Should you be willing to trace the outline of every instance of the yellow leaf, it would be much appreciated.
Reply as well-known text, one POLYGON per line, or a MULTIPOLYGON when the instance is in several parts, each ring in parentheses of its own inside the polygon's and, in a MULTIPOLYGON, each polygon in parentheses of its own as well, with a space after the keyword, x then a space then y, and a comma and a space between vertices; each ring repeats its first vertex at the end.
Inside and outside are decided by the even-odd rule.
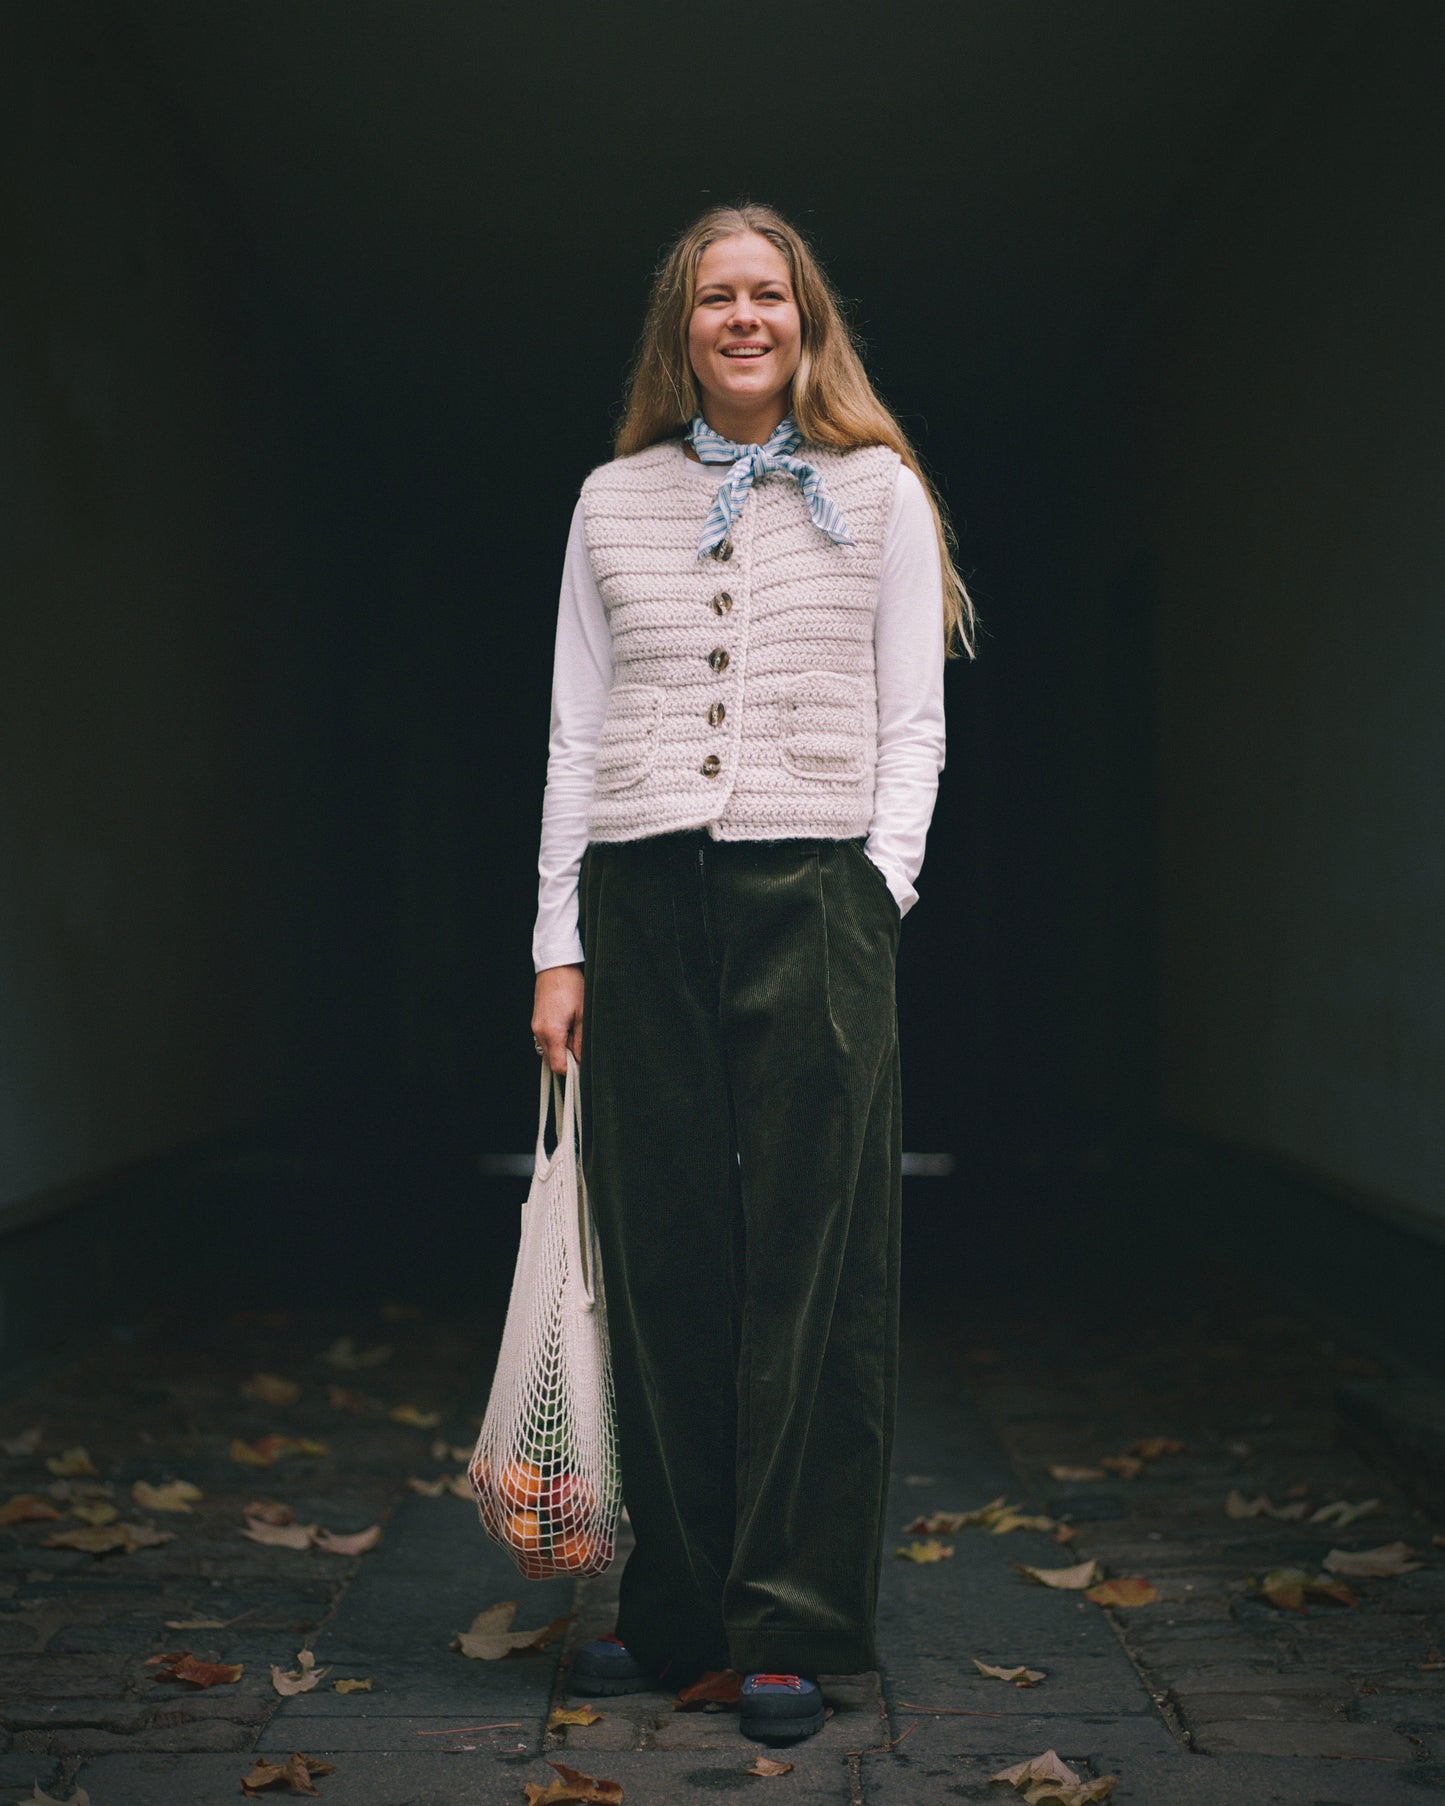
POLYGON ((1252 1499, 1246 1499, 1236 1487, 1227 1494, 1224 1510, 1229 1517, 1237 1520, 1265 1516, 1282 1521, 1301 1521, 1310 1513, 1308 1501, 1302 1500, 1278 1507, 1265 1495, 1260 1495, 1252 1499))
POLYGON ((280 1434, 269 1434, 252 1443, 246 1443, 242 1438, 233 1438, 230 1449, 231 1459, 243 1465, 268 1468, 279 1459, 292 1454, 323 1456, 331 1452, 326 1445, 308 1438, 297 1438, 280 1434))
POLYGON ((1025 1515, 1009 1510, 1002 1513, 987 1526, 991 1535, 1000 1535, 1019 1530, 1050 1532, 1057 1528, 1057 1520, 1043 1514, 1025 1515))
POLYGON ((302 1550, 310 1549, 318 1533, 317 1524, 303 1525, 293 1523, 280 1525, 248 1518, 246 1528, 240 1533, 247 1538, 265 1546, 302 1550))
POLYGON ((1155 1603, 1159 1596, 1157 1589, 1152 1583, 1140 1577, 1117 1577, 1086 1589, 1084 1597, 1101 1606, 1133 1608, 1155 1603))
POLYGON ((373 1683, 371 1677, 364 1678, 344 1678, 333 1683, 334 1689, 338 1694, 346 1695, 359 1692, 372 1692, 373 1683))
POLYGON ((282 1764, 263 1757, 254 1758, 252 1769, 240 1780, 241 1792, 249 1798, 282 1786, 290 1793, 314 1795, 319 1791, 311 1785, 312 1778, 336 1773, 335 1765, 295 1752, 282 1764))
POLYGON ((523 1784, 528 1806, 618 1806, 623 1798, 623 1788, 615 1781, 594 1778, 556 1762, 550 1765, 559 1777, 544 1788, 536 1783, 523 1784))
POLYGON ((440 1412, 426 1412, 413 1405, 405 1404, 393 1408, 389 1414, 392 1421, 422 1429, 433 1429, 440 1423, 440 1412))
POLYGON ((923 1542, 915 1541, 908 1545, 898 1547, 895 1551, 896 1555, 920 1564, 932 1563, 953 1557, 955 1552, 952 1545, 945 1545, 935 1538, 931 1538, 923 1542))
POLYGON ((918 1517, 903 1527, 906 1534, 954 1534, 965 1528, 987 1526, 1003 1513, 1013 1510, 1006 1504, 1004 1496, 1000 1496, 982 1507, 960 1512, 938 1511, 918 1517))
POLYGON ((540 1630, 515 1631, 510 1628, 517 1610, 517 1601, 503 1601, 478 1613, 468 1630, 454 1635, 450 1646, 471 1659, 493 1660, 507 1657, 514 1651, 541 1650, 562 1635, 571 1617, 559 1618, 540 1630))
POLYGON ((96 1526, 58 1532, 42 1540, 43 1547, 69 1548, 97 1555, 118 1550, 130 1555, 140 1549, 159 1545, 174 1539, 174 1533, 157 1531, 153 1526, 118 1523, 112 1525, 96 1526))
POLYGON ((1374 1578, 1396 1576, 1415 1571, 1424 1565, 1410 1558, 1417 1552, 1404 1542, 1399 1540, 1370 1549, 1352 1552, 1332 1549, 1320 1565, 1329 1572, 1346 1576, 1374 1578))
POLYGON ((778 1777, 794 1771, 794 1764, 781 1762, 759 1754, 744 1773, 762 1777, 778 1777))
POLYGON ((20 1493, 12 1496, 0 1509, 0 1526, 22 1522, 59 1520, 64 1514, 50 1501, 40 1495, 31 1493, 20 1493))
POLYGON ((51 1473, 60 1477, 81 1476, 97 1476, 98 1472, 84 1446, 78 1445, 65 1450, 58 1456, 47 1457, 45 1465, 51 1473))
POLYGON ((201 1490, 186 1480, 177 1480, 158 1486, 153 1486, 143 1481, 136 1481, 131 1488, 133 1502, 144 1509, 181 1512, 190 1512, 193 1504, 204 1498, 201 1490))
POLYGON ((1098 1563, 1094 1560, 1089 1560, 1073 1566, 1056 1569, 1038 1568, 1018 1563, 1011 1564, 1020 1574, 1040 1584, 1054 1589, 1083 1591, 1098 1579, 1098 1563))
POLYGON ((1049 1749, 1043 1755, 1024 1761, 991 1775, 990 1782, 1001 1782, 1020 1788, 1039 1781, 1061 1781, 1077 1785, 1080 1777, 1061 1760, 1053 1749, 1049 1749))
POLYGON ((1134 1480, 1143 1469, 1144 1463, 1140 1458, 1130 1455, 1103 1457, 1099 1464, 1103 1468, 1127 1480, 1134 1480))
POLYGON ((329 1668, 316 1668, 314 1654, 310 1649, 302 1649, 297 1656, 298 1667, 290 1671, 284 1671, 274 1663, 270 1670, 274 1689, 280 1696, 289 1697, 313 1690, 324 1676, 329 1668))
POLYGON ((1009 1783, 1022 1793, 1027 1806, 1090 1806, 1105 1799, 1117 1784, 1119 1777, 1111 1774, 1087 1783, 1057 1757, 1056 1751, 1050 1750, 1042 1755, 999 1772, 990 1780, 1009 1783))
POLYGON ((1344 1581, 1332 1581, 1322 1576, 1316 1577, 1299 1568, 1272 1570, 1259 1583, 1261 1592, 1269 1602, 1283 1609, 1306 1615, 1305 1595, 1313 1594, 1333 1599, 1345 1606, 1358 1606, 1358 1598, 1344 1581))
POLYGON ((1311 1524, 1331 1525, 1343 1529, 1362 1518, 1374 1515, 1381 1510, 1381 1500, 1371 1499, 1353 1504, 1344 1500, 1338 1500, 1320 1506, 1309 1518, 1311 1524))
POLYGON ((588 1705, 576 1708, 554 1708, 549 1715, 546 1728, 549 1732, 567 1726, 588 1726, 601 1721, 603 1716, 588 1705))
POLYGON ((1030 1688, 1041 1682, 1046 1676, 1046 1671, 1036 1671, 1022 1665, 1006 1668, 985 1663, 976 1658, 972 1658, 976 1669, 982 1675, 1011 1683, 1020 1688, 1030 1688))
POLYGON ((72 1505, 70 1514, 93 1526, 100 1526, 115 1522, 120 1516, 118 1508, 107 1500, 93 1503, 84 1503, 72 1505))
POLYGON ((1106 1470, 1102 1467, 1065 1464, 1051 1464, 1047 1470, 1051 1478, 1059 1482, 1092 1482, 1106 1478, 1106 1470))
POLYGON ((302 1393, 302 1385, 298 1382, 265 1372, 257 1372, 239 1388, 242 1394, 271 1406, 285 1406, 295 1403, 302 1393))

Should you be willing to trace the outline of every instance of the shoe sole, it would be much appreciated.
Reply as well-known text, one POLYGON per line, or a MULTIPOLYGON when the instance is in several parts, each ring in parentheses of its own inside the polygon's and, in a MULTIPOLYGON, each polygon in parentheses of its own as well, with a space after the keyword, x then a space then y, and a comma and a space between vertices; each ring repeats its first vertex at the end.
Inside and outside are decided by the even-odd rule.
POLYGON ((744 1713, 740 1723, 741 1734, 753 1740, 773 1744, 794 1742, 818 1732, 826 1722, 826 1708, 820 1705, 816 1711, 806 1718, 800 1717, 789 1719, 752 1717, 744 1713))
POLYGON ((569 1689, 572 1693, 588 1697, 612 1697, 634 1692, 661 1690, 657 1682, 650 1676, 604 1678, 604 1677, 573 1673, 569 1689))

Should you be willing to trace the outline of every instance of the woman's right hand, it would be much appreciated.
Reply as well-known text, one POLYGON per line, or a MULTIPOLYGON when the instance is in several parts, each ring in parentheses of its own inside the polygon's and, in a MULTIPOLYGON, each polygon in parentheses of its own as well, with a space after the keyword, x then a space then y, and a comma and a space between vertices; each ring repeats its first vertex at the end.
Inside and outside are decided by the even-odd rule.
POLYGON ((583 966, 572 964, 542 969, 536 976, 531 1029, 553 1072, 561 1076, 566 1070, 566 1054, 569 1047, 580 1064, 581 1057, 584 985, 583 966))

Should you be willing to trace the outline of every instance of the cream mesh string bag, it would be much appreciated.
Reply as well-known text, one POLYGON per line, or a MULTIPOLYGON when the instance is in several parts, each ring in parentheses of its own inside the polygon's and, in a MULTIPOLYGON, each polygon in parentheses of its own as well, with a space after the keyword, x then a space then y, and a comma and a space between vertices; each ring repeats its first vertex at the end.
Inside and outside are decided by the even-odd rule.
POLYGON ((580 1163, 580 1072, 569 1048, 564 1088, 542 1059, 534 1174, 523 1210, 519 1253, 490 1398, 468 1471, 485 1531, 509 1551, 524 1577, 601 1573, 613 1559, 620 1502, 613 1387, 598 1247, 580 1163), (550 1092, 557 1141, 550 1157, 544 1151, 550 1092))

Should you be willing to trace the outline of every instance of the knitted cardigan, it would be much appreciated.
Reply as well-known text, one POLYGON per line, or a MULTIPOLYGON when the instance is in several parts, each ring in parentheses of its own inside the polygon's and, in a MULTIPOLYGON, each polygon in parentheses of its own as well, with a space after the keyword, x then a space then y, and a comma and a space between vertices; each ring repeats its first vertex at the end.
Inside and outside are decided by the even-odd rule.
POLYGON ((772 472, 754 485, 718 554, 699 560, 697 545, 710 500, 726 470, 687 460, 678 440, 669 440, 594 469, 582 486, 586 546, 611 629, 614 675, 598 747, 588 838, 616 842, 704 825, 716 839, 841 838, 867 833, 873 811, 877 726, 873 625, 885 529, 900 457, 880 445, 841 452, 807 444, 798 453, 817 467, 856 544, 837 547, 813 524, 796 481, 772 472))

